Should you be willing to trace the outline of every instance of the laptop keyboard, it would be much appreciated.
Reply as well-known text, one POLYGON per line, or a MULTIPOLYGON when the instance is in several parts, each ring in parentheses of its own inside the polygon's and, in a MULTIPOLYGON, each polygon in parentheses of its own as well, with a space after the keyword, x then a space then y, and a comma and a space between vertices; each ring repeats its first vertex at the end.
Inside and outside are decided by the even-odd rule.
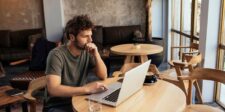
POLYGON ((120 88, 116 90, 102 99, 112 102, 116 102, 118 98, 120 90, 120 88))

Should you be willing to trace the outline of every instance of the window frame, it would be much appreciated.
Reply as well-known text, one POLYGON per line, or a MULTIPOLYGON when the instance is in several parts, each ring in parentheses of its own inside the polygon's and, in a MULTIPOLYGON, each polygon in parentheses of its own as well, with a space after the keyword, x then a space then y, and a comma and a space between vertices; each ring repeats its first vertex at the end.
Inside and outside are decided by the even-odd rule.
MULTIPOLYGON (((197 6, 198 0, 192 0, 191 7, 191 13, 190 34, 187 34, 187 33, 183 31, 183 18, 184 14, 183 9, 183 5, 185 5, 183 1, 184 0, 180 0, 180 28, 179 30, 175 29, 175 9, 174 11, 175 7, 175 0, 172 0, 171 15, 172 15, 171 18, 172 27, 171 30, 171 47, 177 46, 184 46, 183 44, 183 40, 188 38, 190 39, 190 43, 187 44, 191 45, 191 43, 195 42, 199 42, 199 36, 195 35, 197 34, 197 28, 194 26, 197 26, 197 6), (181 35, 179 37, 180 41, 179 39, 179 45, 175 45, 176 42, 174 41, 177 40, 173 38, 175 38, 175 34, 181 35)), ((173 48, 171 48, 170 59, 173 60, 174 58, 174 54, 175 52, 171 49, 173 48)), ((179 59, 181 59, 182 49, 179 49, 179 59)))
MULTIPOLYGON (((225 22, 225 0, 222 0, 221 7, 220 22, 219 38, 218 40, 220 41, 218 41, 219 45, 218 43, 217 58, 217 69, 224 70, 225 70, 224 65, 225 65, 224 62, 225 60, 224 59, 225 53, 224 55, 225 51, 225 27, 224 29, 225 25, 224 26, 225 22)), ((216 102, 224 108, 225 108, 225 103, 223 104, 220 100, 220 96, 219 98, 221 89, 221 83, 216 83, 216 97, 215 95, 216 102)))

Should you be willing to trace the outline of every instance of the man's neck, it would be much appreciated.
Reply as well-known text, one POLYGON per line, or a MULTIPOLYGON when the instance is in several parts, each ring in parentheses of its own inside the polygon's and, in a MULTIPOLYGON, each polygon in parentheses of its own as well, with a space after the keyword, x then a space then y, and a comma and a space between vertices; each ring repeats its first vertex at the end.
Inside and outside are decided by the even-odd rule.
POLYGON ((79 56, 81 54, 81 50, 75 47, 75 46, 71 44, 70 43, 67 47, 70 53, 74 56, 79 56))

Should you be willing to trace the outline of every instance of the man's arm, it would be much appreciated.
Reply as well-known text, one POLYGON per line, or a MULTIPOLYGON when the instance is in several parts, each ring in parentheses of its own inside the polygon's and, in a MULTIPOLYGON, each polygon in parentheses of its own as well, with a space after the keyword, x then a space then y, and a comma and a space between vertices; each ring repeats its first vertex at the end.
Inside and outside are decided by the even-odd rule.
POLYGON ((96 74, 100 79, 105 80, 107 77, 107 69, 102 59, 101 58, 101 57, 95 44, 93 43, 90 43, 86 44, 86 46, 87 51, 89 51, 94 57, 96 62, 96 66, 95 66, 94 70, 96 74))
POLYGON ((49 74, 48 76, 47 74, 47 85, 48 93, 49 91, 50 95, 55 96, 63 96, 61 97, 66 96, 64 97, 79 95, 86 94, 90 94, 100 92, 105 90, 106 88, 106 87, 103 83, 95 82, 87 84, 81 87, 75 87, 63 85, 61 85, 61 77, 53 74, 49 74))
POLYGON ((102 59, 101 58, 100 54, 98 53, 97 52, 98 56, 95 56, 96 64, 96 65, 94 69, 94 70, 96 74, 100 79, 105 80, 107 77, 107 69, 102 59))

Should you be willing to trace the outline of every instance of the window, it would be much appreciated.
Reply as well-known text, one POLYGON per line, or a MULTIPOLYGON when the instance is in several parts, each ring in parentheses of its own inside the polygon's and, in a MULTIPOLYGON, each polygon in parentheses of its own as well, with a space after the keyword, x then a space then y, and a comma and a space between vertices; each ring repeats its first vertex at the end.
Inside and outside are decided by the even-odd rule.
MULTIPOLYGON (((171 3, 171 12, 172 16, 171 17, 171 22, 172 26, 171 33, 171 46, 190 46, 192 42, 197 43, 198 43, 199 38, 200 24, 200 14, 201 4, 201 0, 172 0, 171 3)), ((172 49, 171 47, 171 59, 181 59, 181 54, 182 52, 185 52, 185 50, 179 49, 172 49), (179 54, 180 54, 180 55, 176 55, 179 54)))
POLYGON ((200 29, 200 22, 201 8, 201 0, 198 0, 197 3, 196 8, 195 12, 196 10, 195 14, 196 12, 196 19, 195 17, 196 22, 195 26, 196 25, 195 27, 194 36, 199 37, 200 29))
MULTIPOLYGON (((218 68, 224 71, 225 71, 225 0, 222 0, 221 9, 220 24, 219 44, 218 55, 218 68)), ((216 100, 221 106, 225 107, 225 84, 218 83, 217 86, 217 91, 216 100)))

